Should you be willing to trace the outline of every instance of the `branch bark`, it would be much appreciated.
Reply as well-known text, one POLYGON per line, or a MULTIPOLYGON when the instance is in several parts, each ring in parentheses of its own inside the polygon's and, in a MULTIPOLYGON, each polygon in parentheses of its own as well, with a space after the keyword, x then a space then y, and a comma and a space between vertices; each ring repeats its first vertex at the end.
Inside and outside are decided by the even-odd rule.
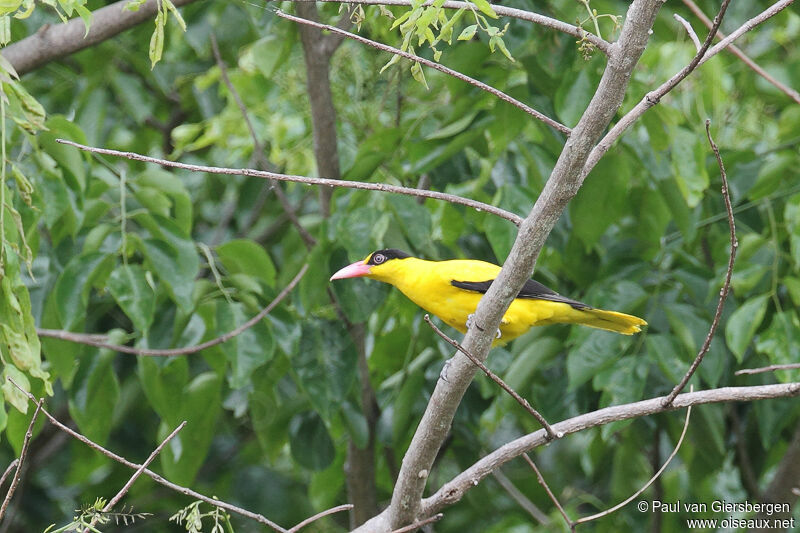
MULTIPOLYGON (((1 53, 14 67, 20 76, 38 68, 51 61, 56 60, 106 40, 134 26, 154 18, 157 11, 157 0, 149 0, 136 12, 123 9, 130 0, 122 0, 92 12, 92 21, 88 34, 86 34, 85 25, 79 17, 62 24, 55 25, 45 24, 34 34, 2 49, 1 53)), ((172 0, 176 8, 186 5, 196 0, 172 0)))
MULTIPOLYGON (((552 428, 566 435, 612 422, 647 416, 661 412, 675 410, 702 404, 741 401, 749 401, 800 396, 800 382, 793 383, 744 387, 730 387, 680 394, 668 407, 663 407, 664 396, 623 405, 608 407, 554 424, 552 428)), ((545 430, 541 429, 512 441, 487 455, 442 486, 436 493, 422 501, 420 516, 428 516, 460 500, 466 492, 503 464, 534 448, 549 443, 545 430)))
MULTIPOLYGON (((653 22, 662 0, 637 0, 631 4, 618 41, 611 48, 609 60, 595 95, 567 141, 550 177, 530 214, 522 223, 512 250, 498 277, 478 306, 473 323, 478 326, 469 329, 462 345, 480 360, 485 360, 503 314, 526 280, 530 279, 537 258, 546 238, 568 203, 576 194, 581 184, 581 171, 590 152, 620 106, 633 69, 645 49, 653 22)), ((477 369, 465 356, 458 354, 451 360, 446 381, 440 379, 404 458, 390 507, 383 513, 365 525, 364 531, 381 531, 413 522, 420 516, 420 500, 434 459, 449 430, 456 410, 477 369)))

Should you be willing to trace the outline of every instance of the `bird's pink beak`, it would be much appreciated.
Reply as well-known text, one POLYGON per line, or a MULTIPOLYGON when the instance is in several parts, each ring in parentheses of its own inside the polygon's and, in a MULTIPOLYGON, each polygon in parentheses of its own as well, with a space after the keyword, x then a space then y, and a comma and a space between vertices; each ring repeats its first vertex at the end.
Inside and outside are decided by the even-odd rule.
POLYGON ((330 279, 331 280, 359 277, 367 276, 370 273, 371 265, 367 265, 362 261, 358 261, 343 268, 336 272, 330 279))

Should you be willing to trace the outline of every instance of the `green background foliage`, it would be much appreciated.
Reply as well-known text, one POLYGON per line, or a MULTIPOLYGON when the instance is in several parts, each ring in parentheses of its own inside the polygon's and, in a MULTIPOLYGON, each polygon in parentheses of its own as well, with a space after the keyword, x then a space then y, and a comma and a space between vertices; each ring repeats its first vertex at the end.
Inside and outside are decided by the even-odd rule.
MULTIPOLYGON (((86 154, 55 142, 57 138, 206 165, 255 167, 254 143, 210 50, 212 33, 273 169, 287 174, 316 175, 302 48, 296 25, 251 2, 200 2, 181 9, 187 32, 171 19, 156 37, 149 23, 7 83, 4 266, 0 307, 3 370, 94 441, 139 462, 183 419, 189 422, 153 466, 167 478, 290 525, 324 508, 347 502, 344 466, 349 442, 360 449, 374 442, 378 502, 388 502, 396 471, 451 348, 430 330, 418 309, 395 290, 365 280, 327 281, 333 271, 379 247, 396 247, 430 259, 475 258, 502 263, 516 237, 514 225, 488 214, 441 202, 345 189, 334 190, 327 218, 316 189, 298 183, 272 185, 256 178, 211 175, 86 154), (311 268, 291 295, 263 321, 232 340, 188 357, 140 358, 47 337, 39 342, 32 327, 107 334, 111 341, 147 348, 188 347, 229 332, 265 307, 307 262, 311 268), (359 392, 357 332, 362 330, 370 380, 379 412, 372 422, 359 392), (271 189, 280 187, 317 244, 308 247, 271 189), (165 47, 154 67, 152 38, 165 47)), ((730 244, 716 163, 704 133, 706 117, 727 166, 740 246, 730 296, 710 351, 692 382, 697 389, 796 380, 796 372, 735 377, 735 369, 800 361, 800 108, 731 55, 720 53, 634 125, 596 167, 553 231, 535 269, 537 279, 564 294, 597 306, 638 314, 651 325, 634 338, 567 326, 540 327, 490 355, 489 366, 553 422, 603 407, 666 394, 679 379, 706 337, 725 272, 730 244)), ((379 73, 390 57, 346 40, 332 58, 331 77, 343 178, 431 188, 480 200, 526 216, 564 145, 563 136, 492 95, 423 67, 425 87, 403 59, 379 73)), ((471 39, 434 43, 418 25, 410 42, 415 51, 492 85, 573 127, 592 95, 606 62, 598 51, 585 60, 573 38, 517 20, 493 21, 495 33, 482 27, 471 39)), ((800 405, 794 400, 697 407, 682 450, 654 488, 664 501, 758 500, 799 424, 800 405)), ((624 500, 652 475, 677 441, 684 415, 672 412, 586 431, 536 451, 536 461, 573 518, 624 500)), ((13 529, 31 531, 68 522, 80 504, 116 494, 131 472, 43 425, 33 441, 28 470, 12 511, 13 529)), ((429 485, 434 489, 495 447, 538 427, 530 416, 486 378, 479 376, 466 395, 429 485)), ((437 531, 549 531, 556 526, 539 526, 489 477, 447 512, 437 531)), ((663 7, 620 114, 691 59, 695 47, 670 15, 682 5, 663 7)), ((790 86, 800 87, 800 17, 789 9, 746 37, 741 44, 751 57, 790 86)), ((147 531, 175 531, 167 518, 192 501, 142 477, 124 500, 136 510, 155 514, 144 522, 147 531)), ((4 382, 0 465, 7 465, 19 451, 32 411, 16 389, 4 382)), ((361 35, 401 47, 404 36, 391 20, 408 9, 364 7, 361 35)), ((554 522, 561 520, 526 464, 516 460, 502 470, 554 522)), ((642 530, 655 518, 630 506, 588 527, 598 531, 642 530)), ((580 3, 508 2, 568 21, 586 16, 580 3)), ((11 21, 11 41, 17 41, 57 15, 38 8, 29 19, 11 21)), ((734 2, 721 29, 730 31, 770 3, 734 2)), ((626 2, 596 0, 597 12, 625 16, 626 2)), ((478 21, 464 12, 451 29, 456 37, 478 21)), ((345 514, 320 522, 324 531, 347 528, 345 514)), ((680 527, 683 514, 661 516, 663 531, 680 527)), ((335 23, 339 6, 323 5, 320 18, 335 23)), ((234 516, 236 531, 255 531, 255 524, 234 516)), ((614 36, 610 20, 599 19, 605 38, 614 36)), ((700 2, 707 13, 716 12, 714 2, 700 2)))

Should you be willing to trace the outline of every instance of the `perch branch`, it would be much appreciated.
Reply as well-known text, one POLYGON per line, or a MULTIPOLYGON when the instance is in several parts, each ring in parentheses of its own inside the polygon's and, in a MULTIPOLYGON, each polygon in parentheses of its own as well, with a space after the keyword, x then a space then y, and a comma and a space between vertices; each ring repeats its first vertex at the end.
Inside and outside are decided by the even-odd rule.
MULTIPOLYGON (((664 407, 664 397, 654 398, 628 404, 608 407, 554 424, 553 429, 566 435, 617 421, 631 419, 702 404, 740 401, 744 402, 757 400, 800 396, 800 382, 746 387, 729 387, 679 394, 670 405, 664 407)), ((433 495, 423 500, 419 516, 428 516, 460 500, 467 491, 477 485, 480 481, 502 465, 525 452, 549 442, 545 431, 541 429, 506 444, 487 455, 446 483, 433 495)))
POLYGON ((216 338, 194 346, 169 349, 155 349, 139 348, 108 343, 104 340, 99 340, 97 335, 76 333, 60 330, 43 329, 37 328, 37 334, 41 337, 53 338, 112 350, 123 353, 135 355, 160 357, 186 355, 196 353, 204 349, 223 343, 240 334, 260 321, 276 307, 291 291, 297 284, 308 269, 308 264, 305 264, 295 277, 268 305, 252 318, 238 327, 216 338))
POLYGON ((742 369, 736 371, 734 375, 748 375, 768 372, 778 370, 787 370, 796 369, 800 368, 800 363, 791 363, 789 364, 779 364, 771 365, 763 367, 756 368, 742 369))
POLYGON ((710 122, 708 118, 705 123, 707 138, 716 158, 720 171, 722 185, 721 190, 726 210, 730 233, 730 250, 725 279, 722 287, 714 317, 705 340, 695 359, 686 373, 665 400, 665 406, 672 402, 685 386, 700 364, 708 351, 712 340, 720 321, 723 308, 729 292, 731 279, 738 246, 735 230, 735 224, 728 186, 727 176, 719 150, 711 136, 710 129, 710 122))
POLYGON ((272 172, 252 169, 240 169, 181 163, 135 153, 88 146, 64 139, 57 139, 57 142, 88 152, 125 158, 138 161, 195 172, 202 172, 225 175, 240 175, 244 176, 295 182, 311 185, 331 186, 394 193, 440 200, 472 208, 478 211, 484 211, 510 221, 519 226, 523 218, 515 214, 494 206, 455 195, 434 191, 417 189, 380 183, 373 183, 281 174, 272 172))
POLYGON ((349 38, 380 50, 385 51, 404 58, 424 65, 444 73, 479 88, 508 103, 520 109, 526 113, 568 136, 570 135, 571 129, 501 91, 487 84, 444 66, 439 63, 363 37, 330 25, 323 24, 310 20, 290 15, 277 9, 276 14, 281 17, 294 22, 311 26, 334 33, 343 35, 349 38))

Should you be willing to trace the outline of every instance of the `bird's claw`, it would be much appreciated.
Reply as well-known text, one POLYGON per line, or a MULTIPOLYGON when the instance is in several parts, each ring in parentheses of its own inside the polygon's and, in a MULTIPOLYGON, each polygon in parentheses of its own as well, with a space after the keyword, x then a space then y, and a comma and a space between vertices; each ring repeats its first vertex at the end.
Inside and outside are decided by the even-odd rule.
MULTIPOLYGON (((471 329, 474 325, 479 331, 484 331, 484 329, 476 324, 474 318, 475 313, 472 313, 467 316, 466 325, 465 323, 467 329, 471 329)), ((501 330, 498 327, 496 334, 496 339, 500 339, 502 336, 501 330)), ((507 323, 504 319, 501 323, 507 323)))
POLYGON ((446 360, 440 373, 440 378, 444 381, 449 383, 447 376, 448 369, 452 362, 452 358, 447 360, 446 360))

